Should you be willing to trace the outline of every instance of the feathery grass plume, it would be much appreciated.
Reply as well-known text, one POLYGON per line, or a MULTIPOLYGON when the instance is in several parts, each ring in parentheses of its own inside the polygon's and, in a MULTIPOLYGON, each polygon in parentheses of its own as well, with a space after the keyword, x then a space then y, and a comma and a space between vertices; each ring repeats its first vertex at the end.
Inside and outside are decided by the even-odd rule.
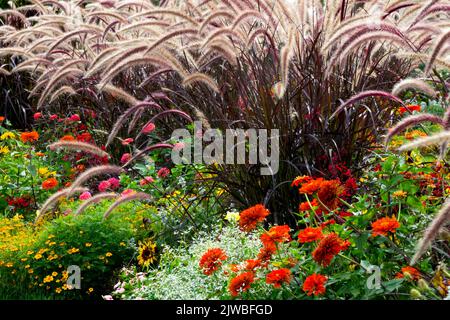
POLYGON ((386 144, 390 141, 392 137, 402 132, 409 127, 425 122, 431 122, 439 125, 444 127, 444 121, 439 117, 435 115, 425 113, 425 114, 410 115, 399 122, 393 127, 389 129, 384 141, 384 144, 386 144))
POLYGON ((444 143, 448 143, 450 140, 450 131, 443 131, 436 134, 429 136, 417 139, 398 148, 398 151, 402 152, 405 151, 411 150, 416 148, 427 147, 425 146, 435 145, 439 144, 440 145, 444 143))
MULTIPOLYGON (((38 215, 35 220, 35 223, 39 221, 61 198, 65 197, 69 197, 69 188, 65 188, 55 193, 46 200, 42 206, 40 210, 38 215)), ((78 188, 73 189, 72 195, 74 193, 81 193, 87 191, 88 191, 88 189, 83 187, 78 188)))
POLYGON ((83 201, 83 202, 77 209, 74 214, 75 216, 80 214, 84 212, 90 205, 97 203, 101 200, 108 199, 118 198, 120 195, 116 193, 112 192, 103 192, 105 193, 100 193, 96 195, 95 195, 88 199, 83 201))
POLYGON ((150 195, 142 192, 137 192, 124 196, 122 196, 115 201, 106 211, 104 214, 103 219, 107 219, 114 209, 118 207, 120 204, 131 201, 136 200, 151 200, 152 198, 150 195))
POLYGON ((94 145, 85 142, 73 141, 59 141, 49 145, 49 149, 52 150, 61 149, 65 149, 85 152, 88 153, 99 156, 100 157, 109 157, 109 154, 98 147, 94 145))
POLYGON ((4 16, 11 15, 18 17, 23 22, 26 27, 27 25, 28 27, 29 23, 25 15, 24 15, 17 10, 13 10, 3 9, 1 10, 0 11, 0 16, 4 16))
POLYGON ((209 45, 212 51, 214 51, 218 52, 220 56, 224 57, 232 66, 236 66, 238 63, 238 58, 235 53, 231 47, 227 45, 225 41, 221 39, 216 39, 218 40, 214 41, 209 45))
POLYGON ((137 110, 133 115, 133 116, 128 126, 127 132, 129 136, 131 132, 135 127, 138 121, 141 119, 142 115, 143 114, 145 109, 142 107, 138 109, 137 110))
POLYGON ((11 75, 11 71, 10 73, 9 71, 5 69, 0 67, 0 75, 10 76, 11 75))
POLYGON ((201 47, 201 49, 205 48, 211 41, 220 36, 222 36, 227 35, 232 36, 244 43, 244 42, 239 33, 238 32, 227 27, 225 27, 211 33, 202 44, 201 47))
POLYGON ((361 100, 371 97, 380 97, 388 99, 396 102, 402 105, 404 105, 403 101, 389 93, 384 91, 372 90, 368 90, 359 93, 350 98, 346 101, 340 106, 338 108, 331 116, 330 119, 332 119, 333 118, 345 108, 361 100))
POLYGON ((44 101, 50 91, 51 90, 61 81, 65 78, 69 76, 71 76, 75 74, 82 74, 83 72, 82 70, 74 68, 70 68, 61 73, 59 73, 57 77, 53 77, 49 82, 45 90, 43 91, 37 104, 37 108, 38 110, 41 108, 44 101))
POLYGON ((139 65, 150 65, 163 66, 167 66, 166 62, 162 59, 154 57, 131 57, 125 60, 118 64, 110 70, 107 74, 103 75, 101 81, 98 85, 100 89, 104 87, 109 82, 118 74, 123 71, 132 67, 139 65))
POLYGON ((287 43, 282 49, 280 54, 281 58, 281 64, 280 68, 281 70, 281 81, 274 85, 273 89, 278 99, 280 99, 284 96, 289 79, 289 67, 290 61, 293 55, 294 31, 292 28, 289 33, 289 38, 287 43))
POLYGON ((182 83, 184 87, 190 86, 193 82, 201 82, 205 84, 211 89, 220 95, 220 91, 217 85, 212 78, 202 73, 194 73, 184 78, 182 83))
POLYGON ((95 33, 99 34, 99 32, 95 30, 89 29, 83 29, 81 30, 76 30, 65 34, 49 48, 45 56, 49 56, 54 49, 58 47, 61 43, 71 38, 80 34, 84 34, 95 33))
POLYGON ((105 49, 100 53, 93 59, 88 67, 88 71, 89 70, 86 74, 86 77, 88 77, 94 72, 92 71, 91 71, 97 63, 101 62, 102 60, 107 59, 109 54, 118 52, 117 51, 117 48, 113 47, 110 47, 105 49))
POLYGON ((110 84, 105 84, 100 90, 98 86, 97 87, 100 91, 105 92, 112 96, 114 98, 119 99, 129 104, 130 105, 135 105, 139 103, 139 100, 138 100, 123 90, 115 86, 110 84))
POLYGON ((405 79, 397 83, 393 88, 391 93, 396 96, 399 96, 400 93, 406 90, 410 89, 414 89, 422 92, 426 94, 431 97, 436 97, 436 93, 432 87, 424 81, 422 80, 410 78, 411 79, 405 79))
POLYGON ((68 196, 69 196, 74 193, 74 190, 93 177, 100 175, 108 175, 106 174, 114 175, 118 175, 123 172, 123 168, 115 165, 99 165, 101 166, 96 166, 88 169, 79 175, 73 183, 68 192, 68 196))
POLYGON ((110 11, 93 11, 95 12, 88 13, 84 15, 85 18, 103 16, 107 16, 115 18, 121 22, 123 23, 127 23, 128 21, 124 17, 117 13, 110 11))
POLYGON ((233 22, 231 26, 231 29, 234 29, 240 24, 244 21, 249 18, 253 18, 261 20, 263 22, 265 22, 265 20, 261 13, 255 10, 245 10, 247 11, 243 11, 233 22))
POLYGON ((163 68, 161 69, 156 71, 148 76, 138 87, 141 88, 145 87, 148 84, 154 79, 159 76, 165 73, 171 72, 175 71, 173 69, 169 68, 163 68))
POLYGON ((147 9, 151 9, 154 7, 150 4, 152 3, 146 3, 142 1, 138 1, 133 0, 129 1, 123 1, 115 6, 115 8, 119 10, 125 7, 130 7, 134 6, 140 9, 141 8, 147 9))
POLYGON ((439 233, 441 227, 445 226, 446 223, 450 222, 450 199, 447 199, 446 201, 439 211, 436 216, 426 230, 424 234, 417 247, 416 252, 411 261, 410 265, 414 265, 420 258, 422 256, 439 233))
MULTIPOLYGON (((429 55, 423 53, 405 52, 401 52, 394 54, 398 57, 404 57, 416 60, 419 60, 419 63, 423 63, 425 61, 429 60, 429 55)), ((450 70, 450 63, 441 59, 437 58, 436 58, 434 62, 434 65, 438 65, 445 68, 450 70)))
POLYGON ((125 26, 117 31, 116 33, 118 34, 122 34, 131 30, 143 27, 144 26, 150 26, 169 27, 170 25, 171 24, 163 21, 155 21, 151 20, 149 21, 139 21, 129 25, 125 26))
POLYGON ((444 45, 448 44, 448 41, 450 37, 450 31, 448 31, 442 35, 436 42, 436 44, 432 51, 432 53, 428 62, 425 69, 425 74, 428 74, 430 71, 436 58, 437 58, 444 45))
POLYGON ((54 102, 60 95, 66 94, 73 95, 77 94, 75 90, 72 87, 68 86, 63 86, 61 87, 53 93, 50 99, 50 103, 54 102))
POLYGON ((198 33, 201 34, 204 30, 212 21, 218 17, 225 17, 230 19, 234 18, 235 14, 227 10, 218 10, 216 11, 215 11, 206 18, 202 23, 199 28, 198 33))
POLYGON ((168 40, 178 36, 189 34, 197 34, 198 30, 194 28, 183 28, 185 29, 176 30, 168 33, 164 35, 151 44, 149 48, 144 52, 144 56, 150 52, 154 49, 168 40))
POLYGON ((160 14, 164 15, 164 17, 171 15, 176 16, 185 20, 189 22, 195 26, 198 26, 198 22, 193 18, 192 18, 185 14, 179 11, 166 9, 158 9, 154 10, 150 10, 141 12, 133 15, 129 17, 129 20, 133 20, 144 16, 150 16, 160 14))
POLYGON ((3 57, 8 55, 17 56, 23 56, 27 58, 33 58, 34 56, 30 53, 26 51, 19 47, 6 47, 4 48, 0 48, 0 57, 3 57))
POLYGON ((127 162, 123 165, 123 168, 127 167, 130 164, 135 160, 141 157, 147 153, 153 150, 160 149, 172 149, 173 147, 173 145, 165 143, 159 143, 147 147, 140 151, 136 154, 127 162))
POLYGON ((127 109, 118 119, 111 130, 111 132, 108 137, 106 144, 106 147, 110 146, 109 145, 116 136, 120 129, 124 124, 128 117, 140 109, 152 107, 153 108, 159 109, 161 110, 162 108, 158 103, 154 102, 141 102, 137 103, 133 106, 127 109))

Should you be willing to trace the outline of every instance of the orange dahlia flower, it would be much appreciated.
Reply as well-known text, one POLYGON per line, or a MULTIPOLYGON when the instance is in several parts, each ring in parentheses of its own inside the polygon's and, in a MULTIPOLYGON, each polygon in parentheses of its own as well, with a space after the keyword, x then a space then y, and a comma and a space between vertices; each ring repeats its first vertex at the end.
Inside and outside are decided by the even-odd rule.
POLYGON ((290 270, 286 268, 282 268, 282 269, 275 270, 266 275, 266 283, 268 284, 272 284, 276 288, 280 288, 283 283, 289 284, 291 280, 291 272, 290 270))
POLYGON ((49 178, 42 182, 42 189, 47 190, 49 190, 55 188, 57 185, 58 187, 58 182, 55 178, 51 177, 53 178, 49 178))
POLYGON ((255 229, 257 224, 261 222, 270 214, 269 210, 265 208, 262 204, 258 204, 245 210, 240 213, 240 217, 239 222, 241 229, 247 232, 251 231, 255 229))
POLYGON ((229 285, 229 290, 232 296, 238 296, 239 294, 244 292, 248 290, 253 282, 254 282, 254 276, 253 272, 244 272, 232 279, 229 285))
POLYGON ((371 224, 372 228, 372 236, 374 237, 380 235, 382 235, 387 236, 389 232, 394 233, 396 232, 396 229, 400 227, 400 223, 397 220, 395 216, 391 218, 387 217, 381 218, 371 224))
POLYGON ((205 275, 210 275, 214 272, 222 265, 222 261, 226 260, 228 258, 227 257, 225 253, 222 249, 218 248, 214 248, 207 250, 203 255, 200 260, 199 265, 205 275))
POLYGON ((323 238, 322 228, 318 227, 318 228, 307 227, 299 232, 298 236, 298 240, 300 243, 304 243, 313 242, 319 240, 323 238))
POLYGON ((336 233, 330 233, 325 236, 319 243, 316 249, 312 253, 313 259, 319 264, 323 266, 328 266, 331 262, 335 255, 336 255, 341 251, 345 249, 346 245, 344 240, 340 238, 336 233))
POLYGON ((303 285, 303 289, 307 294, 309 296, 314 294, 316 296, 320 295, 325 293, 326 290, 324 286, 327 280, 327 277, 320 274, 312 274, 306 278, 303 285))
POLYGON ((20 138, 23 143, 32 142, 37 141, 39 137, 39 134, 35 131, 31 131, 33 132, 25 132, 21 133, 21 137, 20 138))

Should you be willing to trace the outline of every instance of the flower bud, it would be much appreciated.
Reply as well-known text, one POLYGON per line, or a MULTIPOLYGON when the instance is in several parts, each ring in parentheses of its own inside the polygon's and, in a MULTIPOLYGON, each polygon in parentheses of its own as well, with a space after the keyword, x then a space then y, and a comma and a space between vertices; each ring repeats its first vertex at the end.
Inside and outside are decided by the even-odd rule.
POLYGON ((421 299, 422 297, 422 296, 419 290, 415 289, 411 289, 410 294, 413 299, 421 299))
POLYGON ((423 279, 419 279, 418 282, 419 289, 422 291, 429 291, 430 289, 430 288, 427 282, 423 279))

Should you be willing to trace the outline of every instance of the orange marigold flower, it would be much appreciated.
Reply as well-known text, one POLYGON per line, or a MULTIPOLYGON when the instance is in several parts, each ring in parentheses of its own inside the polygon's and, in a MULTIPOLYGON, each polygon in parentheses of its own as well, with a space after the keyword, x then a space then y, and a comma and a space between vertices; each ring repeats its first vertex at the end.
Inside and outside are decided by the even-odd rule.
POLYGON ((245 270, 249 271, 253 271, 258 268, 261 267, 261 261, 259 259, 253 260, 255 259, 249 259, 247 260, 246 261, 245 270))
POLYGON ((210 275, 214 272, 222 265, 222 261, 226 260, 228 258, 227 257, 225 253, 222 249, 218 248, 214 248, 207 250, 203 255, 200 260, 199 265, 205 275, 210 275))
POLYGON ((38 157, 44 157, 45 155, 45 154, 41 152, 37 152, 34 154, 38 157))
POLYGON ((298 236, 298 240, 300 243, 304 243, 313 242, 319 240, 323 238, 322 228, 318 227, 318 228, 307 227, 299 232, 298 236))
POLYGON ((306 278, 303 285, 303 289, 307 294, 309 296, 313 294, 316 296, 320 295, 325 293, 326 290, 324 286, 327 280, 327 277, 323 275, 319 274, 312 274, 306 278))
POLYGON ((324 180, 323 178, 319 178, 312 180, 302 185, 303 186, 299 189, 299 193, 305 194, 309 194, 310 195, 316 192, 320 189, 320 187, 324 180))
POLYGON ((317 199, 312 199, 310 202, 310 204, 308 201, 300 203, 299 207, 299 211, 308 211, 313 209, 313 207, 319 207, 319 203, 317 199))
POLYGON ((275 226, 271 228, 268 232, 262 234, 260 238, 263 244, 270 243, 268 242, 276 243, 280 243, 284 242, 289 241, 291 240, 290 235, 289 233, 290 229, 288 225, 285 225, 281 226, 275 226))
POLYGON ((253 282, 254 282, 254 276, 253 272, 244 272, 232 279, 229 285, 229 290, 232 296, 238 296, 239 294, 244 292, 248 290, 253 282))
POLYGON ((276 288, 280 288, 283 283, 289 284, 291 280, 291 272, 290 270, 286 268, 282 268, 282 269, 275 270, 266 275, 266 283, 268 284, 272 284, 276 288))
POLYGON ((64 141, 75 141, 75 138, 71 135, 66 135, 64 136, 59 140, 64 141))
POLYGON ((312 177, 303 175, 305 176, 299 176, 295 178, 291 184, 291 186, 293 186, 297 187, 302 184, 309 182, 312 180, 312 177))
POLYGON ((319 243, 316 249, 312 253, 313 259, 319 264, 323 266, 328 266, 331 262, 335 255, 336 255, 343 249, 344 241, 338 235, 334 233, 330 233, 325 236, 319 243))
POLYGON ((397 220, 395 216, 391 217, 393 218, 385 217, 381 218, 371 224, 372 228, 372 236, 382 235, 387 236, 389 232, 394 233, 396 232, 396 229, 400 227, 400 223, 397 220))
POLYGON ((420 271, 415 268, 410 266, 406 266, 401 269, 401 272, 397 273, 396 278, 404 278, 405 274, 409 274, 410 276, 413 280, 417 280, 421 278, 421 276, 420 271))
POLYGON ((256 225, 264 220, 270 213, 262 204, 258 204, 245 210, 240 213, 240 217, 239 222, 241 229, 247 232, 251 231, 256 228, 256 225))
POLYGON ((5 119, 5 117, 1 116, 0 117, 0 122, 3 122, 5 119))
POLYGON ((21 133, 21 137, 20 138, 23 143, 32 142, 37 141, 39 137, 39 134, 35 131, 31 131, 33 132, 25 132, 21 133))
POLYGON ((45 190, 49 190, 55 188, 57 185, 58 187, 58 182, 55 178, 51 177, 53 178, 49 178, 42 182, 42 188, 45 190))

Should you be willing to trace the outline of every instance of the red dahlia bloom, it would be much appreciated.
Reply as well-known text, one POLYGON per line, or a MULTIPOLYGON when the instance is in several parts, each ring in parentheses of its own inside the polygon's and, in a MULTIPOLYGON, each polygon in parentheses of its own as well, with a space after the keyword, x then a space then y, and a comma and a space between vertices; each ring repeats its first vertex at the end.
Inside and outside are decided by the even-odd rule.
POLYGON ((264 245, 265 244, 270 242, 275 243, 280 243, 288 241, 292 240, 291 239, 289 233, 290 229, 288 225, 284 225, 282 226, 275 226, 271 228, 268 232, 262 234, 260 238, 264 245))
POLYGON ((54 188, 58 185, 58 181, 54 178, 48 178, 48 179, 42 182, 42 188, 45 190, 49 190, 54 188))
POLYGON ((304 243, 313 242, 319 240, 323 238, 322 228, 318 227, 318 228, 307 227, 299 232, 298 236, 298 240, 300 243, 304 243))
POLYGON ((258 258, 257 260, 251 259, 247 259, 246 262, 245 270, 249 271, 253 271, 261 266, 261 262, 258 258))
POLYGON ((303 285, 303 289, 307 294, 309 296, 313 294, 316 296, 320 295, 325 293, 325 289, 326 290, 324 285, 327 281, 327 277, 319 274, 312 274, 306 278, 303 285))
POLYGON ((338 235, 334 233, 330 233, 325 236, 319 243, 317 247, 312 254, 314 260, 319 264, 323 266, 328 266, 331 262, 335 255, 346 248, 346 244, 338 235))
POLYGON ((266 275, 266 283, 269 284, 273 284, 275 288, 280 288, 283 283, 289 284, 291 280, 291 272, 290 270, 286 268, 282 268, 282 269, 275 270, 266 275))
POLYGON ((241 274, 232 279, 229 285, 229 290, 232 296, 236 296, 248 290, 253 282, 254 282, 254 276, 253 272, 245 272, 241 274))
POLYGON ((241 229, 247 232, 251 231, 255 229, 257 224, 263 221, 270 213, 262 204, 258 204, 254 206, 242 211, 240 214, 239 224, 240 224, 241 229))
POLYGON ((222 265, 222 261, 226 260, 228 258, 227 257, 225 253, 222 249, 218 248, 213 248, 204 253, 200 260, 199 265, 205 275, 210 275, 214 272, 222 265))

